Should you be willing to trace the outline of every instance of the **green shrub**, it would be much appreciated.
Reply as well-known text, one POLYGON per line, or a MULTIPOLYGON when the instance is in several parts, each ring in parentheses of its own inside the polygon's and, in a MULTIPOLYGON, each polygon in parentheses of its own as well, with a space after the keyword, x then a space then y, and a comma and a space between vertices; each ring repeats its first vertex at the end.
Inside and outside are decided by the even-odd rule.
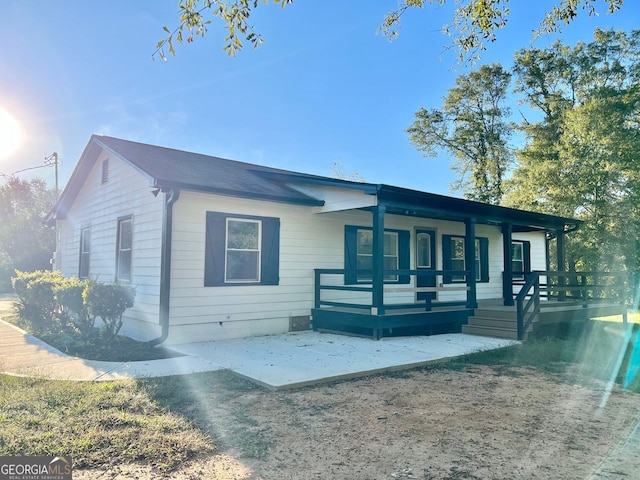
POLYGON ((104 341, 111 342, 121 329, 125 310, 133 306, 135 292, 133 288, 117 284, 107 284, 91 280, 80 280, 76 278, 66 278, 58 271, 46 271, 24 272, 16 271, 16 275, 12 280, 13 289, 18 296, 16 311, 20 319, 20 324, 35 334, 48 337, 56 336, 64 340, 64 344, 85 341, 95 333, 95 319, 100 316, 104 324, 100 333, 104 341), (78 339, 78 334, 84 338, 78 339))
POLYGON ((16 270, 16 277, 12 278, 12 283, 14 290, 18 297, 16 304, 16 312, 27 327, 37 334, 43 333, 56 328, 56 312, 57 308, 54 290, 64 279, 60 272, 46 271, 22 272, 16 270))
POLYGON ((103 322, 101 334, 108 340, 113 339, 118 333, 122 326, 123 320, 123 314, 127 308, 132 307, 135 294, 134 289, 129 287, 118 284, 107 284, 96 282, 89 282, 83 292, 83 299, 90 313, 94 318, 100 316, 103 322))
POLYGON ((88 279, 66 278, 54 287, 55 299, 60 308, 58 314, 64 318, 64 322, 73 324, 85 339, 94 332, 96 315, 92 315, 84 299, 84 292, 93 281, 88 279))

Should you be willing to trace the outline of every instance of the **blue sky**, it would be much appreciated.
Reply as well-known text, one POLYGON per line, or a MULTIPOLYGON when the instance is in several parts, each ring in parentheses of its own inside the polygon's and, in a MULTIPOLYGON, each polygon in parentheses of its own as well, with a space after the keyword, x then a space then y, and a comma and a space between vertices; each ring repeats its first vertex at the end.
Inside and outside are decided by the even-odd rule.
MULTIPOLYGON (((298 0, 283 10, 274 5, 260 5, 251 21, 267 42, 256 51, 248 47, 233 59, 222 52, 224 29, 214 20, 205 39, 198 38, 192 45, 177 45, 177 57, 151 60, 156 42, 165 36, 162 27, 177 25, 177 0, 109 0, 0 0, 0 106, 18 120, 25 134, 21 147, 8 157, 0 158, 0 171, 5 174, 43 164, 43 158, 55 151, 61 157, 60 182, 64 186, 91 134, 102 134, 324 176, 330 174, 330 165, 340 160, 346 173, 358 172, 369 183, 383 183, 449 195, 449 183, 454 180, 447 158, 426 159, 410 145, 405 131, 418 107, 438 107, 457 76, 470 70, 456 65, 455 52, 444 49, 451 40, 441 33, 441 26, 450 20, 453 4, 407 12, 399 38, 391 43, 375 32, 386 12, 396 8, 397 0, 298 0)), ((509 25, 476 65, 498 61, 510 67, 514 51, 531 45, 531 31, 535 29, 552 0, 513 1, 509 25)), ((604 2, 598 2, 600 17, 581 16, 577 22, 565 28, 560 38, 567 43, 591 39, 594 28, 640 29, 640 1, 628 0, 618 14, 606 16, 604 2)), ((53 186, 53 168, 31 170, 53 186)), ((533 43, 541 48, 558 37, 548 36, 533 43)))

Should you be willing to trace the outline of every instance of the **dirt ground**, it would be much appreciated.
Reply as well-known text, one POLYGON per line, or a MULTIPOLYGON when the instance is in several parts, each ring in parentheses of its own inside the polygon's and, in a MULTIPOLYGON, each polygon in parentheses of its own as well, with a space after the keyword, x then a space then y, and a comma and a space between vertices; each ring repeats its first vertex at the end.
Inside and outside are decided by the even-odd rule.
POLYGON ((609 394, 604 384, 581 386, 568 383, 565 379, 522 369, 506 369, 471 365, 458 369, 433 368, 362 379, 286 392, 271 392, 258 389, 206 398, 206 409, 221 446, 217 454, 189 461, 176 471, 163 475, 143 465, 122 465, 103 470, 75 471, 75 479, 153 479, 158 478, 191 479, 479 479, 640 479, 640 396, 615 389, 609 394))

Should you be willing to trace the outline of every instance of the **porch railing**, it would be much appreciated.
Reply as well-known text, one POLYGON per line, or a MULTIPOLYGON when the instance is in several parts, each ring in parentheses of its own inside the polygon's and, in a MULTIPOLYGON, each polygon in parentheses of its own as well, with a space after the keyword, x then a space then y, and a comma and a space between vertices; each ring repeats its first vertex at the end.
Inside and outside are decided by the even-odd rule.
POLYGON ((546 300, 545 307, 561 307, 570 302, 586 308, 593 303, 609 303, 625 305, 625 297, 624 275, 619 273, 601 272, 568 272, 534 271, 521 282, 514 282, 514 285, 522 285, 521 290, 514 296, 517 308, 517 329, 518 339, 522 340, 531 323, 540 312, 541 300, 546 300))
MULTIPOLYGON (((540 278, 540 298, 552 301, 572 301, 580 303, 585 307, 594 302, 625 303, 625 277, 623 273, 605 272, 567 272, 545 271, 535 271, 540 278)), ((514 286, 525 286, 526 278, 525 281, 513 281, 514 286)))
POLYGON ((516 296, 515 300, 517 308, 517 336, 518 340, 523 340, 525 333, 531 324, 539 314, 540 310, 540 277, 539 272, 532 272, 527 278, 519 293, 516 296))
POLYGON ((466 283, 449 283, 444 286, 443 276, 460 276, 468 274, 468 271, 434 270, 411 270, 407 269, 391 270, 384 270, 384 276, 410 277, 410 281, 406 283, 400 283, 392 281, 384 281, 384 293, 392 294, 397 298, 398 294, 414 293, 413 300, 408 302, 398 302, 390 303, 383 300, 381 304, 375 305, 373 299, 374 288, 370 280, 352 284, 344 284, 345 274, 371 278, 372 270, 320 269, 315 269, 315 285, 314 300, 315 308, 332 307, 365 310, 382 315, 387 310, 407 310, 419 308, 428 311, 437 307, 455 307, 470 305, 469 288, 466 283), (330 291, 339 292, 354 292, 370 294, 360 303, 344 300, 323 298, 322 293, 330 291), (453 301, 438 301, 427 295, 421 300, 417 299, 419 293, 434 293, 443 292, 465 291, 465 299, 453 301), (427 287, 417 287, 419 277, 425 278, 430 277, 434 279, 430 282, 436 286, 427 287), (334 282, 326 282, 325 278, 330 276, 334 276, 334 282), (415 277, 415 282, 411 279, 415 277))

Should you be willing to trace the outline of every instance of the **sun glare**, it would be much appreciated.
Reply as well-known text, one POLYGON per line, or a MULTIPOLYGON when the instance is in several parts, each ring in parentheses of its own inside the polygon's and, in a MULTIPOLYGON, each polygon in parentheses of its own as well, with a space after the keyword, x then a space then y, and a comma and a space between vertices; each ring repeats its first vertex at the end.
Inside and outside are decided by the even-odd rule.
POLYGON ((8 157, 18 149, 22 143, 24 135, 21 127, 19 123, 11 114, 1 107, 0 108, 0 160, 8 157))

